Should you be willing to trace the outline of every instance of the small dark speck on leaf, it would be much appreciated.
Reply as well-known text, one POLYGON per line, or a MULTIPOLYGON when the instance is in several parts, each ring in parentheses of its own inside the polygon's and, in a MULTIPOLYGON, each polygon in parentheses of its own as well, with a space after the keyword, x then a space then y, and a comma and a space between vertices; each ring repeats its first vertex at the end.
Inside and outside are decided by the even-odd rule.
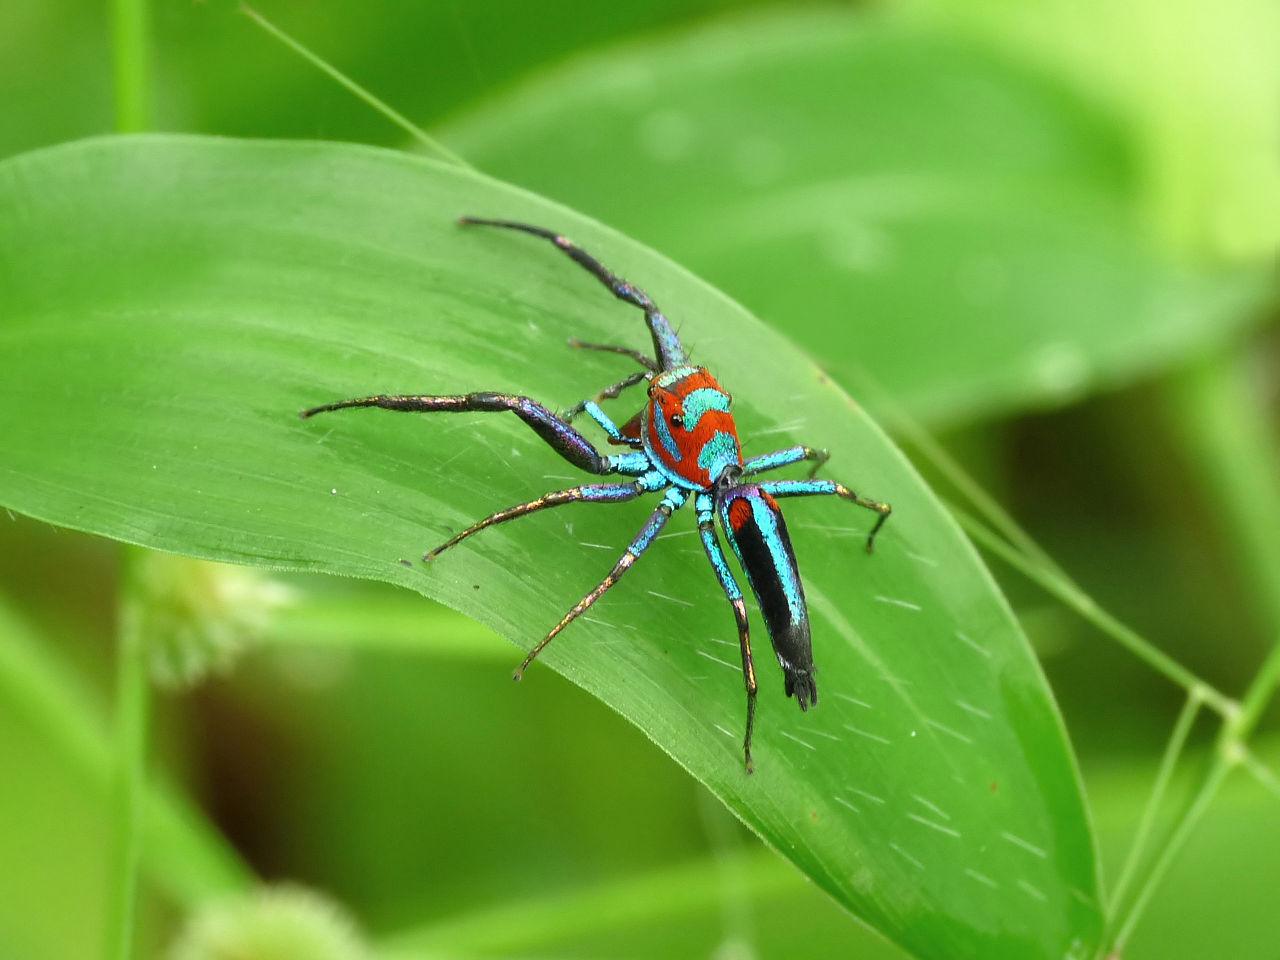
POLYGON ((998 792, 998 783, 993 781, 990 785, 991 792, 996 793, 998 792))
POLYGON ((397 560, 400 564, 406 567, 412 568, 413 564, 411 561, 401 558, 397 560))
POLYGON ((478 590, 481 588, 479 584, 474 584, 473 587, 474 590, 478 590))
POLYGON ((819 819, 819 812, 815 809, 811 809, 809 813, 811 820, 816 823, 819 819))

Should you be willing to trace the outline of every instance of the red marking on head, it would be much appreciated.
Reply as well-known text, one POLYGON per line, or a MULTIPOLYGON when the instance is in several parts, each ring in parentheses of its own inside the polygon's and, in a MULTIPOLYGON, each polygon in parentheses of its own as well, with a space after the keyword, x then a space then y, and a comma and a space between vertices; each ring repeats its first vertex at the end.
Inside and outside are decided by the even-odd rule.
POLYGON ((646 427, 652 449, 668 470, 701 487, 710 487, 717 478, 698 462, 705 447, 718 432, 732 436, 736 447, 739 442, 732 413, 718 410, 705 410, 692 429, 672 424, 672 418, 684 418, 684 399, 699 389, 712 389, 727 394, 705 368, 698 368, 669 386, 660 386, 656 381, 650 390, 650 400, 646 415, 646 427), (673 457, 663 443, 657 421, 659 417, 666 422, 680 458, 673 457))

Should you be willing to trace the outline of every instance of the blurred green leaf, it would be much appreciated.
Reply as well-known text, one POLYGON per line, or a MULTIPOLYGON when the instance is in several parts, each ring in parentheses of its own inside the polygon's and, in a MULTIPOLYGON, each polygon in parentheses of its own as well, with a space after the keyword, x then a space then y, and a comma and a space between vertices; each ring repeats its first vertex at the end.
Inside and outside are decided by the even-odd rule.
POLYGON ((911 0, 910 7, 934 19, 941 30, 952 35, 967 34, 1000 46, 1012 57, 1062 76, 1073 88, 1086 92, 1125 124, 1133 141, 1142 178, 1134 198, 1148 227, 1169 248, 1245 262, 1270 262, 1280 241, 1280 169, 1275 148, 1280 136, 1280 6, 1272 0, 1225 0, 1209 5, 1192 0, 1088 0, 1064 5, 1014 0, 911 0))
MULTIPOLYGON (((466 3, 423 4, 417 0, 328 0, 322 6, 300 0, 256 0, 250 4, 420 123, 428 124, 528 72, 591 45, 703 18, 727 6, 761 5, 768 0, 646 0, 642 3, 601 5, 593 0, 561 0, 552 7, 513 0, 470 0, 466 3)), ((241 0, 203 0, 197 3, 151 3, 157 125, 162 129, 261 137, 326 138, 392 144, 400 133, 363 103, 293 57, 240 14, 241 0)), ((72 0, 7 0, 0 49, 0 156, 106 131, 112 128, 112 5, 72 0)))
POLYGON ((754 777, 743 772, 740 743, 744 705, 731 619, 685 515, 615 591, 541 658, 638 725, 773 846, 848 908, 920 957, 1085 957, 1099 935, 1093 846, 1071 757, 1043 677, 998 591, 945 511, 863 413, 781 337, 675 265, 567 210, 478 175, 367 147, 144 136, 86 141, 9 160, 0 169, 0 359, 13 374, 0 383, 0 503, 49 522, 194 556, 387 580, 442 600, 526 648, 608 569, 648 509, 571 509, 495 529, 427 568, 408 562, 473 517, 580 479, 511 417, 410 417, 360 410, 300 423, 295 412, 311 404, 370 392, 512 390, 564 407, 630 370, 615 357, 568 353, 568 335, 645 346, 641 319, 548 246, 526 237, 457 228, 458 213, 503 215, 565 229, 651 293, 734 392, 747 454, 804 440, 833 449, 832 474, 895 504, 895 517, 873 557, 861 551, 868 520, 842 503, 798 502, 788 511, 811 603, 824 701, 808 715, 786 702, 759 638, 763 679, 754 777))
POLYGON ((1231 268, 1175 258, 1149 237, 1146 168, 1128 131, 1101 105, 1074 95, 1068 86, 974 43, 863 13, 791 11, 738 19, 582 58, 454 120, 441 137, 479 168, 602 217, 682 261, 804 345, 844 385, 865 368, 915 416, 938 424, 1056 402, 1169 365, 1242 328, 1272 283, 1268 266, 1231 268))

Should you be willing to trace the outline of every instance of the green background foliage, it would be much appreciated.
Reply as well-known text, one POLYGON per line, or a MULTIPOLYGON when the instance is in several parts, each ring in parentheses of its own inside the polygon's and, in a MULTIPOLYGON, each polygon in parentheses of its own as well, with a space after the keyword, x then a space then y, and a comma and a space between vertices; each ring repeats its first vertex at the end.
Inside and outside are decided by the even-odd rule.
MULTIPOLYGON (((1181 691, 999 563, 1000 590, 937 497, 862 407, 878 415, 933 481, 954 482, 916 432, 928 425, 1089 594, 1203 679, 1194 696, 1242 692, 1280 632, 1280 572, 1273 261, 1280 207, 1275 9, 1236 0, 1205 21, 1187 4, 1093 5, 1082 20, 1010 0, 975 5, 919 2, 890 10, 731 4, 277 5, 263 11, 427 128, 478 170, 337 141, 403 147, 401 133, 223 4, 151 10, 150 103, 110 98, 112 32, 128 15, 69 3, 19 3, 0 71, 11 120, 0 132, 0 502, 11 510, 0 537, 0 956, 89 956, 136 919, 138 956, 212 957, 235 943, 252 955, 431 956, 649 956, 1090 957, 1107 945, 1101 926, 1176 714, 1181 691), (639 317, 538 241, 454 226, 459 212, 529 219, 568 232, 664 304, 694 354, 731 388, 747 454, 801 441, 833 449, 828 475, 895 504, 875 556, 861 553, 866 517, 844 504, 792 500, 787 512, 811 599, 823 703, 803 716, 784 698, 758 621, 757 775, 740 769, 741 692, 729 614, 684 517, 611 595, 553 645, 518 689, 507 678, 520 653, 603 573, 647 514, 643 506, 569 508, 487 533, 428 568, 402 563, 488 511, 579 479, 510 417, 431 418, 355 410, 301 423, 300 407, 363 392, 510 389, 564 408, 627 371, 622 359, 567 350, 567 336, 644 346, 639 317), (143 723, 150 700, 149 777, 138 840, 112 769, 144 740, 109 741, 112 713, 143 723), (272 569, 262 575, 121 548, 99 538, 272 569), (136 848, 144 877, 136 918, 120 887, 136 848), (182 135, 86 139, 114 127, 156 126, 182 135), (240 900, 260 880, 318 890, 240 900), (161 686, 141 686, 144 656, 161 686)), ((1154 893, 1125 957, 1270 957, 1280 824, 1274 735, 1212 743, 1211 719, 1190 726, 1190 750, 1154 823, 1157 837, 1225 756, 1255 765, 1227 778, 1162 886, 1142 868, 1129 892, 1154 893)))

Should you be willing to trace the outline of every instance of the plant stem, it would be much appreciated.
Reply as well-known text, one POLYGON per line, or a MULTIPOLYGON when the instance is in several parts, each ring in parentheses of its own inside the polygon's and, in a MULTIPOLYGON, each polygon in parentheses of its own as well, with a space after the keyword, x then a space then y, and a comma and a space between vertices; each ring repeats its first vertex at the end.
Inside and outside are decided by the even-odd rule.
POLYGON ((1194 828, 1205 813, 1230 769, 1232 763, 1217 755, 1205 779, 1185 814, 1172 833, 1146 878, 1116 935, 1112 945, 1112 951, 1115 956, 1121 956, 1136 925, 1150 900, 1194 828))
POLYGON ((1280 801, 1280 779, 1254 754, 1246 748, 1241 754, 1241 763, 1258 781, 1261 785, 1275 796, 1280 801))
POLYGON ((134 581, 132 547, 122 551, 123 561, 121 593, 117 625, 117 665, 115 743, 115 767, 111 823, 112 829, 108 895, 109 900, 105 957, 109 960, 128 960, 133 955, 145 783, 145 764, 150 693, 148 683, 145 644, 141 635, 139 602, 134 581))
POLYGON ((379 955, 385 959, 543 951, 573 937, 598 936, 639 923, 654 926, 719 904, 722 894, 719 879, 727 868, 740 880, 740 895, 775 903, 804 887, 794 869, 770 851, 756 849, 725 858, 713 856, 604 884, 590 884, 558 894, 518 901, 399 933, 380 945, 379 955))
POLYGON ((1235 707, 1228 697, 1208 685, 1131 629, 1104 611, 1070 578, 1018 523, 966 472, 924 428, 908 415, 866 373, 859 373, 864 385, 877 396, 877 407, 886 409, 895 430, 956 488, 1000 534, 995 533, 980 521, 944 499, 950 511, 970 535, 1027 577, 1058 598, 1154 668, 1220 713, 1227 713, 1235 707))
MULTIPOLYGON (((115 715, 115 754, 105 950, 106 960, 128 960, 132 956, 141 843, 145 759, 149 702, 145 657, 134 594, 133 559, 130 547, 122 549, 121 585, 117 621, 117 669, 115 715)), ((117 133, 132 133, 148 129, 150 118, 148 27, 147 0, 113 0, 113 20, 115 123, 117 133)))
POLYGON ((149 65, 148 45, 147 0, 113 0, 114 84, 115 126, 118 133, 129 133, 147 130, 150 125, 149 65))
POLYGON ((919 452, 978 512, 993 527, 1030 562, 1040 567, 1047 573, 1059 576, 1066 576, 1056 563, 1013 518, 945 449, 925 428, 902 410, 887 395, 877 401, 877 408, 887 404, 892 429, 919 452))
POLYGON ((1279 638, 1263 663, 1241 702, 1239 723, 1241 731, 1238 738, 1243 742, 1255 727, 1272 696, 1280 684, 1280 640, 1279 638))
POLYGON ((1235 712, 1239 707, 1231 699, 1206 683, 1122 622, 1098 606, 1094 600, 1065 575, 1057 575, 1041 567, 1007 543, 978 520, 954 505, 944 501, 955 518, 973 539, 1064 603, 1170 680, 1179 685, 1189 694, 1196 692, 1205 703, 1224 716, 1235 712))
POLYGON ((450 150, 410 120, 343 73, 246 4, 242 4, 241 11, 269 34, 330 77, 426 147, 429 151, 445 161, 467 169, 474 169, 464 159, 450 150))
MULTIPOLYGON (((52 652, 53 643, 33 630, 0 594, 0 699, 28 721, 41 746, 95 802, 110 790, 114 758, 91 692, 52 652)), ((185 799, 161 782, 150 785, 146 817, 146 871, 151 882, 179 904, 190 905, 210 896, 247 889, 253 875, 223 838, 185 799)))
POLYGON ((1248 754, 1246 744, 1280 679, 1280 644, 1276 644, 1263 664, 1236 710, 1225 716, 1215 747, 1213 760, 1202 784, 1184 815, 1170 836, 1118 930, 1113 943, 1113 953, 1121 955, 1137 923, 1153 895, 1196 825, 1202 817, 1231 769, 1246 762, 1248 754))
POLYGON ((1113 918, 1117 915, 1143 854, 1148 838, 1173 772, 1202 703, 1199 691, 1194 690, 1188 693, 1161 761, 1151 793, 1143 813, 1108 907, 1108 915, 1113 918))
POLYGON ((513 656, 511 644, 480 624, 445 607, 433 605, 417 595, 383 593, 333 597, 308 593, 302 602, 277 610, 260 642, 263 647, 349 650, 354 651, 382 650, 413 656, 437 657, 477 662, 509 662, 513 656))

